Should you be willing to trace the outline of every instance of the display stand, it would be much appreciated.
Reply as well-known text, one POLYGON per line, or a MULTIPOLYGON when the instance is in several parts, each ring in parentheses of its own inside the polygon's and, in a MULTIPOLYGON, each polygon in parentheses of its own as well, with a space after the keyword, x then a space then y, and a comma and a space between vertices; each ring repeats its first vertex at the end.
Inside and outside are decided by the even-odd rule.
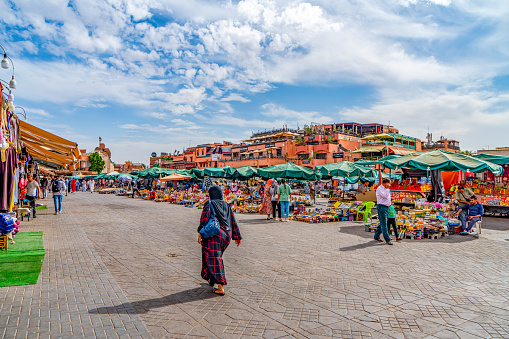
POLYGON ((414 206, 417 200, 422 198, 426 198, 426 195, 432 191, 422 191, 400 190, 391 190, 391 194, 393 202, 396 205, 407 206, 414 206))

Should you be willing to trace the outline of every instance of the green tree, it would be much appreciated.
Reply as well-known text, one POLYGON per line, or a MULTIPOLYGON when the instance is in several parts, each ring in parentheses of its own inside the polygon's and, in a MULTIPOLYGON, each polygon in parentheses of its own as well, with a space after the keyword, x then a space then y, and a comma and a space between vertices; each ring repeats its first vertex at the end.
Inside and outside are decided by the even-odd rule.
POLYGON ((100 173, 104 170, 105 163, 104 161, 98 152, 93 152, 95 153, 90 154, 89 159, 90 164, 89 171, 100 173))
POLYGON ((472 156, 472 154, 473 152, 469 150, 464 150, 466 151, 461 151, 460 154, 469 155, 467 156, 472 156))

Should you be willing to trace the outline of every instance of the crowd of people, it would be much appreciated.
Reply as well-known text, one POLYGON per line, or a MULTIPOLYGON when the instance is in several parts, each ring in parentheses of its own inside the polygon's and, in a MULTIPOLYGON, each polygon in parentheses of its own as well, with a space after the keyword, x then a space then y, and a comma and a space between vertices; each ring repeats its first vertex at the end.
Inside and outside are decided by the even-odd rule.
POLYGON ((93 193, 95 188, 95 181, 91 179, 81 179, 83 180, 65 178, 60 175, 41 176, 37 178, 30 174, 27 177, 26 187, 21 187, 22 190, 26 190, 24 198, 28 203, 31 210, 31 214, 33 218, 37 218, 36 200, 41 199, 45 199, 48 197, 48 193, 51 193, 54 201, 55 211, 55 215, 61 214, 63 197, 76 192, 88 192, 93 193))

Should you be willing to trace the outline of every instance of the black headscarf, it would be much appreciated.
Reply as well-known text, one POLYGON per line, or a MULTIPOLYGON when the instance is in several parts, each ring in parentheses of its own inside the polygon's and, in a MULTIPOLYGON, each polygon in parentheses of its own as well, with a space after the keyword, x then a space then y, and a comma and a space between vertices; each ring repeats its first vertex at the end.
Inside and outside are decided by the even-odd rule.
POLYGON ((232 229, 232 213, 230 205, 223 200, 223 193, 220 188, 216 186, 212 186, 209 190, 210 201, 214 209, 215 216, 219 222, 222 226, 227 228, 228 231, 232 229))

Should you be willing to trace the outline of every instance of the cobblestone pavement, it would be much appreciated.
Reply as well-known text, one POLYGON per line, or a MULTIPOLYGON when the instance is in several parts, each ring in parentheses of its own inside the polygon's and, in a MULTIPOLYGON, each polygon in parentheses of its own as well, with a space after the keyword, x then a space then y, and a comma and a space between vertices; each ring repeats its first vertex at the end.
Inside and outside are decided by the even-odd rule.
POLYGON ((113 337, 125 335, 159 338, 421 338, 509 338, 509 251, 507 242, 494 239, 453 236, 436 240, 409 240, 389 246, 373 241, 372 234, 364 232, 362 223, 309 224, 294 222, 283 223, 267 221, 260 215, 236 215, 244 240, 238 249, 232 242, 225 255, 228 284, 226 297, 215 296, 199 276, 201 265, 200 247, 196 242, 196 229, 201 211, 180 206, 106 195, 78 193, 64 199, 64 214, 55 217, 47 211, 34 222, 23 223, 23 230, 44 230, 47 253, 40 282, 35 286, 0 289, 0 327, 5 338, 22 337, 36 337, 38 333, 53 337, 84 336, 113 337))

